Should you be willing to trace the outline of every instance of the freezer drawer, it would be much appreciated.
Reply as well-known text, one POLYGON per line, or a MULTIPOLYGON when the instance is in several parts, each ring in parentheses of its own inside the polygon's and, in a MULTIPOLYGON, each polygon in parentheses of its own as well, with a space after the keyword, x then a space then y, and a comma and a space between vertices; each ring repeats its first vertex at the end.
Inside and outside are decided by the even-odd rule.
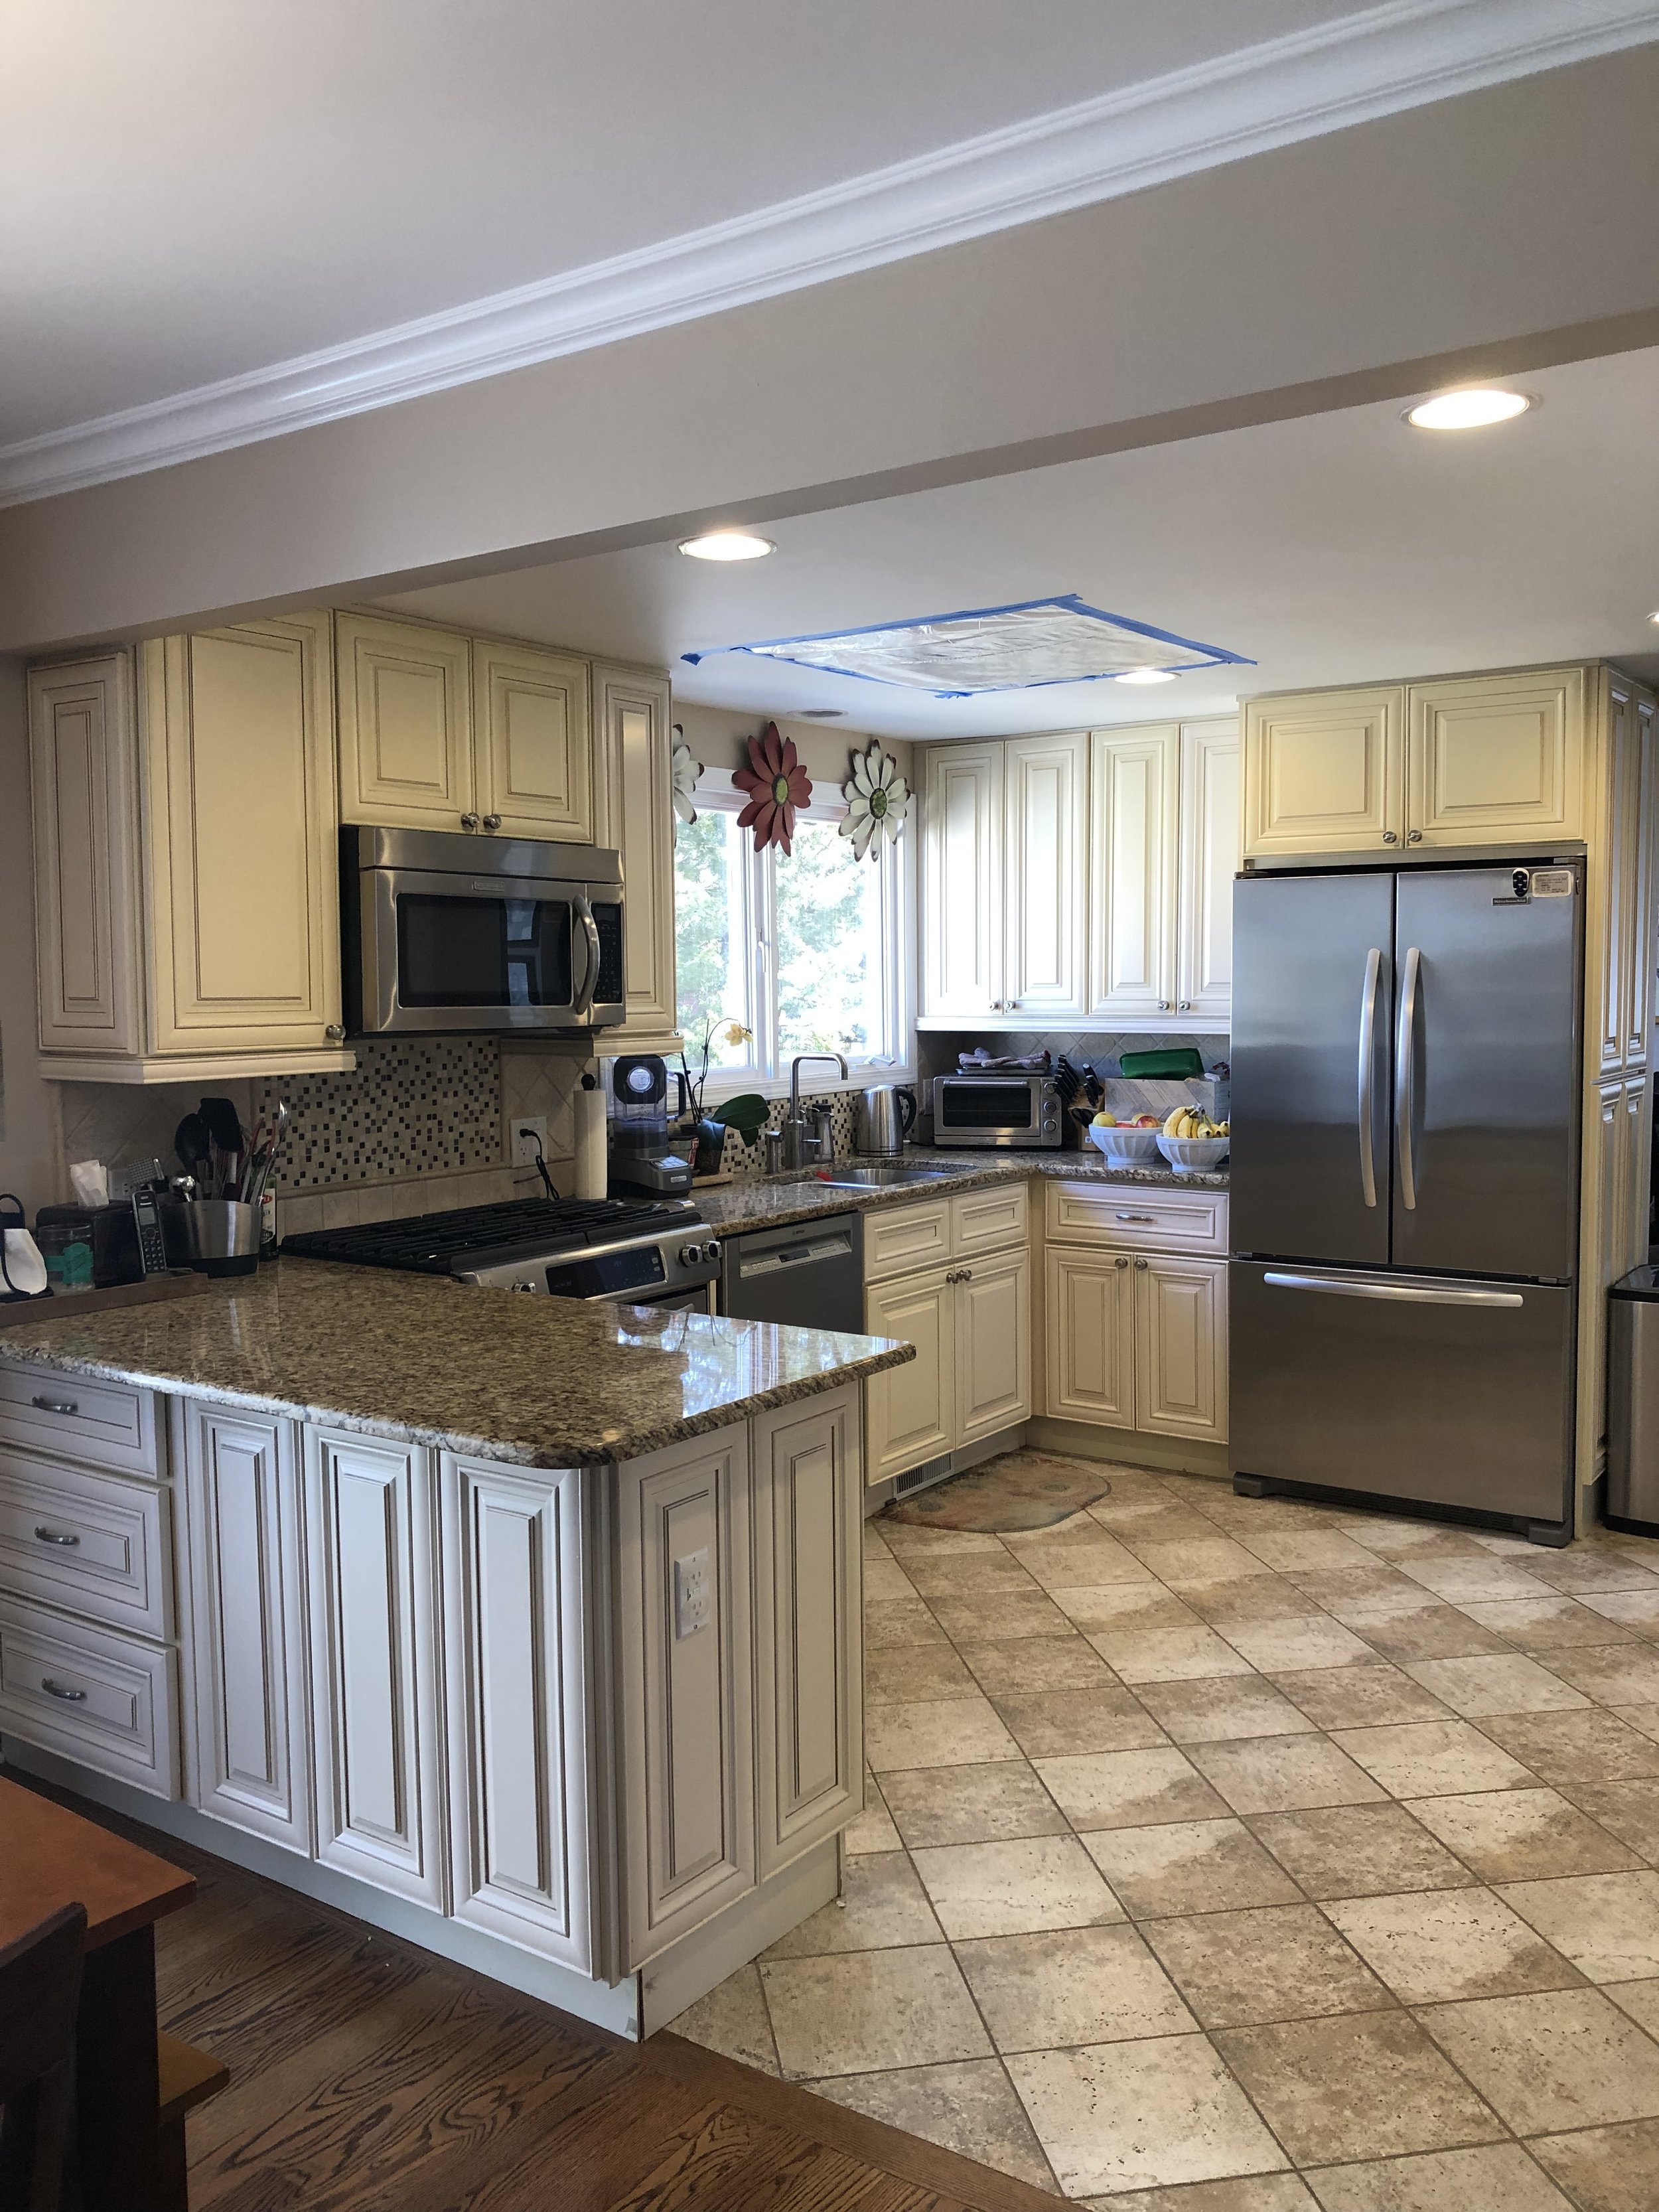
POLYGON ((1231 1264, 1231 1466, 1238 1474, 1559 1524, 1570 1513, 1573 1400, 1574 1291, 1565 1287, 1364 1273, 1236 1261, 1231 1264))

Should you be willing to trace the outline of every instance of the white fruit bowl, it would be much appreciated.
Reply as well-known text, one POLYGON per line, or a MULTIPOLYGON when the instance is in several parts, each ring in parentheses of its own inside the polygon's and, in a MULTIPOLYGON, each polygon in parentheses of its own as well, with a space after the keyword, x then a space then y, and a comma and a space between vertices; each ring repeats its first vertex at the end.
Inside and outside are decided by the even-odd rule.
POLYGON ((1157 1133, 1156 1146, 1177 1175, 1215 1169, 1226 1158, 1230 1148, 1230 1138, 1187 1139, 1168 1136, 1157 1133))
POLYGON ((1138 1166, 1156 1163, 1159 1155, 1159 1131, 1153 1129, 1088 1124, 1088 1136, 1109 1165, 1138 1166))

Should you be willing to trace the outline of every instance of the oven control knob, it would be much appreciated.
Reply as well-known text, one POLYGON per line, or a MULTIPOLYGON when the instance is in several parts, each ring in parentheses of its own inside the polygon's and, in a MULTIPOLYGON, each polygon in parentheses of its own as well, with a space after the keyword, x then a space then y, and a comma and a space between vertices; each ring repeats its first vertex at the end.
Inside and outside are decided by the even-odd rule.
POLYGON ((516 1292, 535 1294, 536 1284, 527 1280, 520 1280, 514 1283, 511 1287, 516 1292))
POLYGON ((678 1256, 680 1265, 690 1267, 698 1264, 702 1256, 702 1248, 696 1243, 686 1243, 680 1248, 678 1256))
POLYGON ((719 1240, 710 1238, 702 1248, 702 1256, 707 1262, 713 1262, 718 1261, 720 1255, 721 1248, 719 1240))

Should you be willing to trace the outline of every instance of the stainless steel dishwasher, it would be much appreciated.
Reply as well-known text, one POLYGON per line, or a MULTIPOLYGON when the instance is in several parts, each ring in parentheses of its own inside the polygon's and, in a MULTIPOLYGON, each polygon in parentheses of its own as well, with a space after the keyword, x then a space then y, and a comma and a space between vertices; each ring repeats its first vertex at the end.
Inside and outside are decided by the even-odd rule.
POLYGON ((723 1239, 720 1310, 732 1316, 849 1333, 864 1333, 862 1214, 849 1212, 723 1239))

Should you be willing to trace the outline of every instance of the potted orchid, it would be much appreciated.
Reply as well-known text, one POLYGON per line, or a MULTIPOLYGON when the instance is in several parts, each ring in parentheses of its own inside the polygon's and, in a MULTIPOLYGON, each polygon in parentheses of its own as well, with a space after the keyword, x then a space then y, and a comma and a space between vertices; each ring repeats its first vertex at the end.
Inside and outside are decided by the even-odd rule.
POLYGON ((683 1090, 683 1109, 697 1135, 696 1165, 704 1176, 719 1173, 726 1128, 731 1127, 750 1140, 765 1126, 769 1110, 768 1101, 758 1093, 738 1094, 705 1113, 704 1097, 716 1037, 731 1048, 752 1042, 752 1030, 736 1020, 720 1017, 707 1024, 696 1056, 698 1064, 695 1073, 682 1048, 679 1074, 683 1090))

